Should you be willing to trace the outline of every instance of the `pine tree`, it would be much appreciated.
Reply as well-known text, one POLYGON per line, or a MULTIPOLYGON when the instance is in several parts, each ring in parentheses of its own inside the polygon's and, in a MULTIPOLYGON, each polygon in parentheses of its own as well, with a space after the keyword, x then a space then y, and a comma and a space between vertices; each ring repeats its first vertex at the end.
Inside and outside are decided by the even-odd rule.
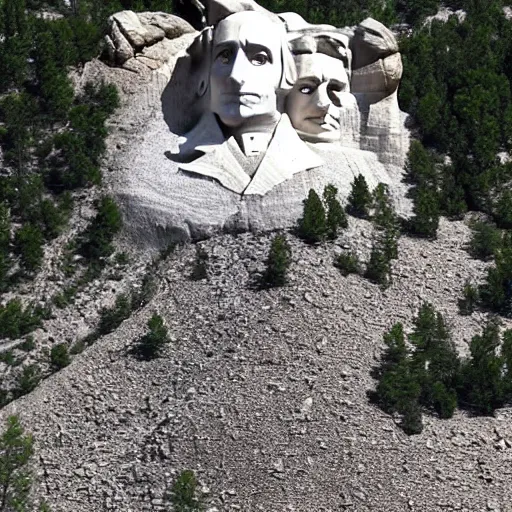
POLYGON ((44 254, 43 245, 44 240, 41 232, 39 228, 29 223, 25 224, 16 232, 14 240, 15 250, 20 257, 20 265, 22 269, 29 273, 34 272, 40 268, 44 254))
POLYGON ((365 275, 366 278, 375 283, 381 285, 382 288, 387 288, 391 283, 391 264, 383 248, 378 244, 374 244, 370 255, 370 259, 367 264, 365 275))
POLYGON ((287 281, 287 272, 291 262, 291 248, 284 235, 276 235, 272 240, 270 249, 266 264, 266 269, 262 276, 261 283, 262 287, 277 287, 284 286, 287 281))
POLYGON ((7 428, 0 438, 0 510, 5 511, 18 511, 22 512, 30 509, 29 493, 32 482, 32 476, 29 467, 29 462, 33 452, 33 439, 31 435, 26 435, 24 430, 19 421, 18 416, 9 416, 7 423, 7 428))
POLYGON ((326 221, 327 233, 327 237, 331 239, 335 239, 339 228, 344 228, 348 227, 348 220, 342 207, 337 198, 338 189, 333 184, 329 184, 324 188, 323 197, 327 213, 326 221))
POLYGON ((503 376, 503 358, 497 353, 500 345, 500 337, 499 333, 500 325, 498 319, 491 319, 484 328, 482 334, 473 337, 470 344, 470 359, 464 363, 462 375, 462 387, 461 392, 465 405, 485 415, 491 415, 495 409, 503 406, 505 398, 505 384, 503 376))
POLYGON ((352 183, 352 188, 348 199, 347 212, 352 215, 357 217, 366 218, 369 216, 369 211, 372 201, 372 196, 370 192, 366 181, 363 175, 359 174, 352 183))
POLYGON ((426 186, 422 186, 417 189, 414 196, 414 204, 413 208, 414 216, 410 221, 411 232, 418 236, 434 239, 436 238, 440 215, 440 206, 437 191, 430 187, 426 186))
POLYGON ((324 239, 327 229, 326 212, 321 200, 316 192, 312 189, 310 189, 307 199, 303 202, 304 206, 303 211, 303 215, 298 222, 298 235, 307 242, 312 244, 320 242, 324 239))
POLYGON ((173 506, 173 510, 176 512, 199 512, 204 509, 202 498, 198 490, 198 484, 197 479, 193 471, 189 470, 183 470, 180 474, 172 487, 170 495, 170 500, 173 506))
POLYGON ((5 203, 0 203, 0 291, 2 291, 6 288, 8 275, 10 267, 10 254, 11 224, 9 210, 5 203))
POLYGON ((488 268, 487 275, 485 283, 479 286, 478 293, 482 305, 497 313, 507 316, 512 316, 512 234, 507 234, 503 236, 501 247, 496 251, 495 258, 495 264, 488 268))
POLYGON ((379 231, 381 231, 380 237, 380 244, 388 260, 394 259, 398 259, 398 238, 400 233, 399 222, 391 201, 388 186, 380 182, 373 193, 373 209, 374 207, 373 221, 379 231))
POLYGON ((163 317, 155 313, 148 321, 147 324, 149 332, 140 338, 137 343, 135 351, 138 356, 144 359, 149 360, 159 357, 165 345, 171 341, 168 335, 168 330, 164 323, 163 317))
POLYGON ((472 235, 469 245, 469 252, 474 257, 485 261, 491 259, 500 246, 502 237, 501 232, 495 225, 482 221, 477 221, 470 224, 472 235))
POLYGON ((409 338, 415 349, 410 362, 422 390, 420 400, 421 404, 436 411, 442 417, 451 417, 457 405, 457 399, 456 390, 458 383, 460 367, 460 361, 449 330, 441 314, 435 311, 431 304, 424 303, 421 307, 417 316, 414 321, 414 329, 409 338))
POLYGON ((93 261, 97 261, 110 255, 113 251, 112 242, 115 235, 120 231, 122 224, 122 219, 120 211, 114 200, 108 196, 104 196, 99 202, 96 215, 84 234, 82 243, 80 249, 81 254, 88 259, 93 261))

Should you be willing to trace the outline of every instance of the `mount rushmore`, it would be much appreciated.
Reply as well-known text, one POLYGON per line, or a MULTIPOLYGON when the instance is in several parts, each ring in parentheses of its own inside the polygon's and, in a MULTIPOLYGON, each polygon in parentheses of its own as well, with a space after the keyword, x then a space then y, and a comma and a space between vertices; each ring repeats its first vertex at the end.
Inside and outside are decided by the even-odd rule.
POLYGON ((398 212, 406 215, 410 207, 403 182, 403 170, 410 137, 404 125, 406 116, 398 107, 397 91, 402 73, 401 58, 393 32, 370 17, 354 27, 337 28, 329 25, 311 25, 295 13, 272 14, 252 1, 210 1, 204 19, 205 28, 198 32, 182 18, 164 13, 136 13, 126 10, 110 16, 106 58, 110 66, 96 62, 94 71, 104 79, 118 81, 125 107, 111 138, 121 151, 115 151, 109 163, 109 186, 123 208, 128 236, 142 246, 159 248, 173 241, 204 238, 216 233, 270 230, 293 227, 302 210, 302 203, 311 188, 321 192, 328 183, 337 186, 342 203, 347 198, 353 178, 362 173, 371 189, 381 182, 387 184, 398 212))

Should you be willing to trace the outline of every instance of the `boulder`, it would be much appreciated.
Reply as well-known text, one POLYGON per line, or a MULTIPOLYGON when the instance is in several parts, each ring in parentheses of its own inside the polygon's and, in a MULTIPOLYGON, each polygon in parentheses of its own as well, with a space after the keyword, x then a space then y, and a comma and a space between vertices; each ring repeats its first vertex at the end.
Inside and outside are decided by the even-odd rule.
POLYGON ((154 25, 143 25, 137 14, 132 11, 126 10, 113 14, 111 18, 117 22, 121 31, 133 47, 138 48, 145 46, 151 45, 161 40, 165 37, 165 31, 154 25))
POLYGON ((371 18, 367 18, 356 27, 353 42, 353 56, 354 54, 353 68, 356 69, 365 66, 390 55, 398 52, 398 44, 394 35, 390 30, 381 23, 371 18))
POLYGON ((121 65, 128 60, 134 57, 134 49, 122 33, 117 23, 112 19, 111 24, 110 36, 113 42, 115 49, 115 61, 121 65))
POLYGON ((183 34, 196 32, 195 30, 188 22, 177 16, 161 12, 144 12, 137 15, 142 24, 155 26, 164 31, 167 38, 172 39, 182 36, 183 34))

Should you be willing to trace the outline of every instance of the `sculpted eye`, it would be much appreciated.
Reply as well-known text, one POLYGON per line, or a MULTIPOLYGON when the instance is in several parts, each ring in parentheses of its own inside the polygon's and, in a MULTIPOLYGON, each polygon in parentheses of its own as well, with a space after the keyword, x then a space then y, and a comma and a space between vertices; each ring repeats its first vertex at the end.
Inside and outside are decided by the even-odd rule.
POLYGON ((232 50, 228 49, 223 49, 217 56, 217 60, 218 60, 223 64, 229 64, 230 61, 233 55, 233 54, 232 50))
POLYGON ((267 54, 263 52, 260 52, 256 54, 251 58, 251 63, 256 66, 262 66, 268 63, 270 60, 267 54))
POLYGON ((314 87, 307 85, 300 87, 299 91, 303 94, 304 94, 308 95, 312 93, 314 89, 314 87))

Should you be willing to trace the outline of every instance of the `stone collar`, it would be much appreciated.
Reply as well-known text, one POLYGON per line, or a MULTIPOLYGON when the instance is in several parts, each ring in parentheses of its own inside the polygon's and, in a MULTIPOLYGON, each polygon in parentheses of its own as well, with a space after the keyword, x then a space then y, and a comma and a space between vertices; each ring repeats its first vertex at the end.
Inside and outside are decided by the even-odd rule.
POLYGON ((189 163, 180 164, 180 170, 213 178, 226 188, 241 195, 264 195, 277 185, 293 177, 296 173, 318 167, 323 164, 323 160, 317 155, 300 139, 286 114, 282 115, 269 146, 252 179, 244 168, 244 164, 247 160, 233 136, 226 140, 214 115, 210 113, 204 115, 194 129, 185 136, 186 140, 180 147, 180 155, 184 155, 199 151, 204 154, 189 163))

